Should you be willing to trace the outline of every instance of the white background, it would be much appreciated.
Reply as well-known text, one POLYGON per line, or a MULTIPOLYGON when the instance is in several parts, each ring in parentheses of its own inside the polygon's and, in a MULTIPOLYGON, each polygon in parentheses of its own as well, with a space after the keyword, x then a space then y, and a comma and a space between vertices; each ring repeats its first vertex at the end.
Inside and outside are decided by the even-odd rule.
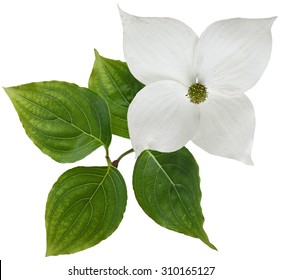
MULTIPOLYGON (((137 203, 132 190, 131 179, 134 154, 128 156, 120 163, 120 170, 126 179, 128 190, 128 203, 124 219, 114 234, 96 246, 76 254, 45 258, 45 232, 44 217, 46 198, 51 187, 61 173, 76 165, 104 165, 104 151, 100 149, 76 164, 60 164, 53 161, 36 147, 26 135, 10 101, 1 87, 0 92, 0 256, 2 262, 2 276, 4 280, 15 279, 165 279, 198 279, 194 277, 177 276, 165 277, 158 273, 150 277, 72 277, 67 275, 67 270, 73 266, 82 268, 88 266, 99 268, 118 267, 125 265, 129 268, 151 268, 158 271, 163 266, 216 266, 214 276, 201 276, 199 279, 282 279, 281 261, 282 257, 282 218, 282 198, 281 167, 282 149, 281 122, 282 118, 281 53, 281 10, 278 0, 254 1, 242 0, 152 1, 113 0, 103 1, 62 1, 0 0, 0 86, 12 86, 35 81, 52 80, 64 80, 86 87, 94 60, 94 47, 105 57, 123 60, 122 41, 122 29, 117 7, 117 3, 127 12, 142 16, 166 16, 178 19, 188 24, 199 35, 211 22, 232 17, 248 17, 253 18, 279 16, 273 26, 273 50, 269 64, 262 78, 247 94, 254 104, 257 123, 253 151, 254 166, 250 167, 238 162, 210 155, 190 143, 186 146, 192 151, 200 166, 202 197, 202 206, 206 221, 204 226, 211 240, 219 250, 214 252, 200 241, 162 228, 145 215, 137 203)), ((112 159, 131 147, 130 140, 114 137, 110 150, 112 159)))

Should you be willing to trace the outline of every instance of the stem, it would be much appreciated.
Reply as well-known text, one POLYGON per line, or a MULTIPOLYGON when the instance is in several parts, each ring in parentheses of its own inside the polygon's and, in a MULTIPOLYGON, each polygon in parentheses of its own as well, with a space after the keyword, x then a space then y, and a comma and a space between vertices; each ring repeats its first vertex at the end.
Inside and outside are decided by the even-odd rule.
POLYGON ((127 155, 133 152, 134 152, 133 148, 129 150, 120 155, 117 159, 112 162, 112 165, 116 167, 117 169, 120 160, 127 155))
POLYGON ((109 167, 113 164, 112 163, 109 156, 109 152, 108 148, 105 148, 106 152, 106 156, 105 156, 107 163, 109 167))
POLYGON ((122 158, 131 153, 134 152, 133 148, 125 152, 118 157, 117 161, 120 161, 122 158))

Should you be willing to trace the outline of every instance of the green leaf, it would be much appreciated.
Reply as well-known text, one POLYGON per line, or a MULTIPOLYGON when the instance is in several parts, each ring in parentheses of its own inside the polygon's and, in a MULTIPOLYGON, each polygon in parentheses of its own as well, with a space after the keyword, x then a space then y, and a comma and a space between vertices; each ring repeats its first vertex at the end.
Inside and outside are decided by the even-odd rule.
POLYGON ((39 82, 22 85, 14 87, 5 88, 6 92, 9 96, 18 114, 27 134, 34 143, 46 154, 58 162, 74 162, 83 158, 102 145, 107 149, 110 144, 111 140, 110 117, 107 105, 101 97, 90 90, 70 83, 57 81, 51 81, 47 82, 39 82))
POLYGON ((127 122, 127 115, 128 107, 131 102, 138 91, 142 89, 144 85, 134 78, 134 77, 130 72, 126 63, 117 60, 113 60, 100 56, 97 50, 95 50, 95 61, 92 72, 89 79, 89 88, 104 98, 108 105, 111 116, 111 125, 113 134, 127 138, 129 138, 127 122))
POLYGON ((108 237, 114 232, 122 220, 126 205, 127 196, 125 183, 122 176, 116 168, 110 166, 108 167, 77 167, 69 170, 62 174, 54 185, 49 194, 46 206, 46 213, 47 249, 46 256, 64 254, 71 254, 92 247, 108 237))
POLYGON ((137 160, 134 168, 133 183, 135 194, 139 204, 148 216, 152 218, 155 222, 164 227, 174 231, 200 239, 212 249, 216 249, 214 245, 210 243, 208 237, 203 228, 204 219, 200 205, 201 197, 199 170, 197 163, 190 152, 185 147, 175 152, 169 153, 163 153, 147 150, 140 155, 137 160))

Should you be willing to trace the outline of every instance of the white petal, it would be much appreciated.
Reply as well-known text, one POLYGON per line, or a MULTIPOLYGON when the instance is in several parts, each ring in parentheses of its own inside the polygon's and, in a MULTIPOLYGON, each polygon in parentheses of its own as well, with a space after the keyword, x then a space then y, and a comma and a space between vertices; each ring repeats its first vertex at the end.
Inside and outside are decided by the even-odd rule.
POLYGON ((194 50, 198 37, 188 26, 181 22, 170 18, 157 18, 137 17, 126 13, 120 10, 121 18, 123 23, 124 35, 124 54, 130 70, 135 77, 143 83, 147 84, 161 80, 175 80, 187 86, 194 82, 195 78, 194 61, 194 50))
POLYGON ((272 44, 271 31, 272 24, 276 18, 260 19, 245 19, 237 18, 216 22, 209 26, 201 36, 197 45, 195 55, 195 61, 199 76, 199 81, 204 84, 209 88, 218 92, 225 93, 242 93, 249 89, 259 80, 267 65, 270 57, 272 44))
POLYGON ((148 149, 155 150, 162 152, 173 152, 183 147, 194 135, 199 123, 199 107, 189 101, 186 95, 187 89, 180 83, 173 81, 160 81, 147 86, 138 93, 130 105, 128 112, 128 122, 129 132, 133 147, 137 156, 144 150, 148 149))
POLYGON ((201 119, 199 129, 192 141, 197 145, 208 152, 220 156, 235 159, 243 162, 247 164, 252 164, 251 156, 251 152, 254 134, 255 124, 255 116, 253 107, 250 101, 244 94, 232 95, 232 97, 224 95, 220 95, 215 93, 210 93, 208 99, 200 106, 201 119))

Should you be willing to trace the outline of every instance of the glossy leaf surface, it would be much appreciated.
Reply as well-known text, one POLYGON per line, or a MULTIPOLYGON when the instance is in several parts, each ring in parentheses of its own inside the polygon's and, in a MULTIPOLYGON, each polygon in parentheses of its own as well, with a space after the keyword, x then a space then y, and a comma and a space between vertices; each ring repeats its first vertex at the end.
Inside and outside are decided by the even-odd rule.
POLYGON ((58 181, 54 185, 49 194, 46 206, 46 212, 47 250, 46 255, 70 254, 92 247, 108 237, 114 232, 122 220, 126 205, 127 198, 126 187, 123 178, 117 169, 112 167, 77 167, 67 171, 59 177, 58 181))
POLYGON ((96 49, 95 52, 95 61, 92 72, 89 79, 89 88, 104 98, 108 105, 111 116, 111 125, 113 134, 115 134, 129 139, 129 136, 127 122, 127 115, 128 107, 131 102, 138 91, 142 89, 144 85, 134 78, 134 77, 130 72, 126 63, 116 60, 109 59, 101 56, 96 49))
POLYGON ((86 88, 82 88, 74 84, 57 81, 50 81, 46 82, 37 82, 4 89, 9 96, 18 114, 27 134, 34 143, 46 154, 58 162, 74 162, 83 158, 102 145, 107 148, 111 141, 111 135, 109 111, 105 102, 99 95, 86 88))
POLYGON ((190 236, 198 238, 210 247, 216 249, 209 241, 208 237, 203 228, 204 219, 200 205, 201 197, 199 170, 197 163, 190 152, 185 147, 173 153, 163 153, 147 150, 142 153, 138 158, 134 167, 133 184, 136 197, 140 205, 147 215, 151 217, 155 222, 164 227, 190 236))

